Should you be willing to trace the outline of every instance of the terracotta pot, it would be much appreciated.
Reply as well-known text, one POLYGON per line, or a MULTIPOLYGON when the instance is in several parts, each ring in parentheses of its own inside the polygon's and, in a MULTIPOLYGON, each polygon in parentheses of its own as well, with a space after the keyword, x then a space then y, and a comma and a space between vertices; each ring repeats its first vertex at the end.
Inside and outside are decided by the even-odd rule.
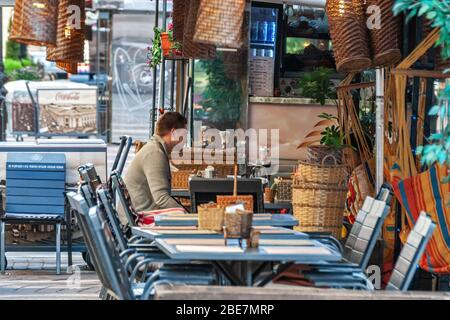
POLYGON ((169 36, 170 35, 166 32, 162 32, 161 35, 161 45, 163 53, 164 56, 166 57, 170 55, 171 47, 171 42, 169 36))

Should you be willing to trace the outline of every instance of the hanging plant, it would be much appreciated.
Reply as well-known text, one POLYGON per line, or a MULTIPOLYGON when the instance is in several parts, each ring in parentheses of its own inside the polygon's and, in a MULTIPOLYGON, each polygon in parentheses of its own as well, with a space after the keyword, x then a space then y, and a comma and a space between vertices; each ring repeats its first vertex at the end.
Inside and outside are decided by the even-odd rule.
POLYGON ((154 29, 154 36, 153 40, 152 47, 148 47, 148 63, 151 68, 155 67, 161 63, 163 57, 167 59, 171 59, 178 58, 182 56, 182 44, 173 40, 173 25, 169 23, 168 27, 168 31, 164 31, 156 26, 154 29))

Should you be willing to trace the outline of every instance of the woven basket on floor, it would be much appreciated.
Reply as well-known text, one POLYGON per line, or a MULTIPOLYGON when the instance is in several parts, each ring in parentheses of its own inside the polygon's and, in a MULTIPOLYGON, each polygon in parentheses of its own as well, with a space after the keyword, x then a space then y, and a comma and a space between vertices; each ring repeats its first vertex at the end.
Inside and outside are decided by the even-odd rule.
POLYGON ((280 201, 291 201, 292 199, 292 190, 293 180, 289 179, 283 179, 277 183, 276 196, 277 200, 280 201))
POLYGON ((317 183, 326 184, 345 185, 346 182, 349 175, 349 169, 347 165, 329 165, 313 164, 302 161, 299 161, 298 167, 295 176, 294 185, 301 183, 317 183))
POLYGON ((223 231, 225 211, 224 208, 218 207, 217 204, 206 204, 198 206, 198 228, 204 230, 210 230, 219 232, 223 231))
POLYGON ((186 171, 182 170, 184 171, 175 171, 171 172, 171 188, 174 189, 182 189, 186 190, 189 189, 189 178, 192 173, 191 171, 186 171))
POLYGON ((173 0, 173 10, 172 15, 173 31, 173 35, 174 41, 176 41, 181 43, 183 42, 183 38, 185 19, 186 8, 185 6, 186 0, 173 0))
MULTIPOLYGON (((380 8, 381 21, 381 25, 379 29, 374 28, 369 29, 370 35, 370 41, 373 59, 373 66, 386 66, 394 64, 401 59, 400 42, 400 23, 399 16, 394 16, 392 10, 395 0, 367 0, 366 7, 377 6, 380 8)), ((373 12, 369 11, 368 16, 373 15, 373 12)))
POLYGON ((368 36, 363 1, 355 0, 327 0, 326 5, 326 12, 328 17, 331 40, 332 38, 333 52, 335 57, 337 70, 341 72, 358 72, 367 68, 371 65, 368 36))
POLYGON ((346 199, 347 189, 346 187, 339 187, 331 185, 315 184, 308 184, 294 185, 292 193, 292 203, 303 206, 319 207, 340 208, 344 208, 346 199))
POLYGON ((342 164, 343 160, 343 153, 342 149, 339 149, 328 146, 322 145, 311 145, 306 148, 307 154, 307 162, 312 163, 330 165, 337 165, 342 164))
POLYGON ((55 47, 56 43, 58 6, 58 0, 38 0, 34 1, 26 0, 16 0, 15 2, 13 19, 9 39, 16 42, 28 45, 45 46, 55 47))
POLYGON ((244 19, 245 0, 200 0, 200 3, 195 31, 193 41, 214 45, 219 47, 240 48, 242 44, 241 32, 244 19))
POLYGON ((183 45, 183 56, 187 58, 198 59, 214 59, 216 55, 216 51, 214 46, 202 43, 195 42, 193 38, 195 31, 195 27, 197 20, 199 7, 200 5, 200 0, 185 0, 185 8, 188 8, 188 12, 187 16, 185 20, 184 28, 183 45))
POLYGON ((85 0, 60 0, 58 8, 58 24, 56 42, 56 47, 47 49, 47 60, 63 63, 76 63, 84 61, 85 21, 85 0), (74 23, 73 19, 74 11, 69 10, 69 7, 78 7, 80 10, 80 25, 71 25, 74 23))
POLYGON ((340 239, 343 222, 343 216, 344 208, 339 208, 317 207, 302 206, 295 204, 293 206, 294 217, 299 221, 299 225, 293 228, 294 230, 302 232, 318 232, 331 233, 335 238, 340 239))

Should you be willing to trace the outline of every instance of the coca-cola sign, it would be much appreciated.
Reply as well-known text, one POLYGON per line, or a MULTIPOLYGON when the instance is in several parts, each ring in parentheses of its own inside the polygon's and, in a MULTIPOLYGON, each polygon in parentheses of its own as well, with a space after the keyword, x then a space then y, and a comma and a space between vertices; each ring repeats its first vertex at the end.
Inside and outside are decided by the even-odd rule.
POLYGON ((55 100, 58 101, 79 101, 80 99, 80 92, 74 91, 70 92, 57 92, 55 96, 55 100))
POLYGON ((71 104, 80 105, 96 104, 97 93, 96 89, 45 89, 39 90, 38 99, 40 104, 47 104, 66 105, 71 104))

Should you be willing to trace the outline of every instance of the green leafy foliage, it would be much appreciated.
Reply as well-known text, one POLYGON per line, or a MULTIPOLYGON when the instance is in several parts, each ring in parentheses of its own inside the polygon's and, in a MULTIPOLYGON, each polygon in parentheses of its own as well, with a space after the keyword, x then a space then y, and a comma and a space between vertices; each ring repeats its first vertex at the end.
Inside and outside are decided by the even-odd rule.
POLYGON ((206 85, 202 95, 202 100, 198 103, 208 112, 208 122, 218 129, 223 130, 234 128, 240 117, 240 107, 245 96, 240 82, 227 76, 223 59, 223 54, 219 51, 215 60, 201 60, 198 62, 206 73, 207 77, 206 85))
POLYGON ((397 15, 401 13, 405 13, 407 22, 411 20, 414 16, 424 17, 432 22, 431 26, 435 28, 440 28, 440 37, 436 44, 442 46, 442 54, 443 58, 450 58, 450 1, 448 0, 396 0, 393 9, 394 14, 397 15))
MULTIPOLYGON (((445 88, 439 92, 439 103, 429 109, 429 116, 438 117, 438 133, 431 134, 427 139, 429 144, 417 147, 416 151, 416 155, 420 156, 421 164, 431 165, 438 163, 445 165, 450 166, 450 85, 448 81, 445 88)), ((432 27, 440 28, 440 36, 436 44, 442 46, 441 54, 444 59, 450 58, 450 0, 396 0, 393 10, 394 14, 407 13, 407 21, 415 16, 423 16, 432 21, 432 27)), ((449 181, 449 176, 443 180, 449 181)))
POLYGON ((338 118, 331 114, 325 113, 321 113, 318 117, 329 121, 333 121, 335 123, 325 127, 321 134, 320 144, 338 149, 348 146, 344 142, 344 135, 341 131, 339 125, 337 124, 338 118))
POLYGON ((335 72, 331 69, 323 67, 320 67, 315 70, 311 72, 304 75, 300 80, 298 85, 302 92, 302 96, 313 99, 317 102, 324 106, 326 99, 336 99, 336 92, 331 84, 330 77, 335 72))
MULTIPOLYGON (((161 35, 164 31, 160 28, 154 26, 154 36, 153 40, 152 47, 148 47, 148 53, 147 57, 148 59, 148 63, 151 68, 155 67, 162 63, 163 53, 161 41, 161 35)), ((171 43, 171 52, 175 55, 181 56, 181 51, 182 47, 181 43, 174 41, 173 34, 173 25, 169 24, 167 32, 171 43)))

